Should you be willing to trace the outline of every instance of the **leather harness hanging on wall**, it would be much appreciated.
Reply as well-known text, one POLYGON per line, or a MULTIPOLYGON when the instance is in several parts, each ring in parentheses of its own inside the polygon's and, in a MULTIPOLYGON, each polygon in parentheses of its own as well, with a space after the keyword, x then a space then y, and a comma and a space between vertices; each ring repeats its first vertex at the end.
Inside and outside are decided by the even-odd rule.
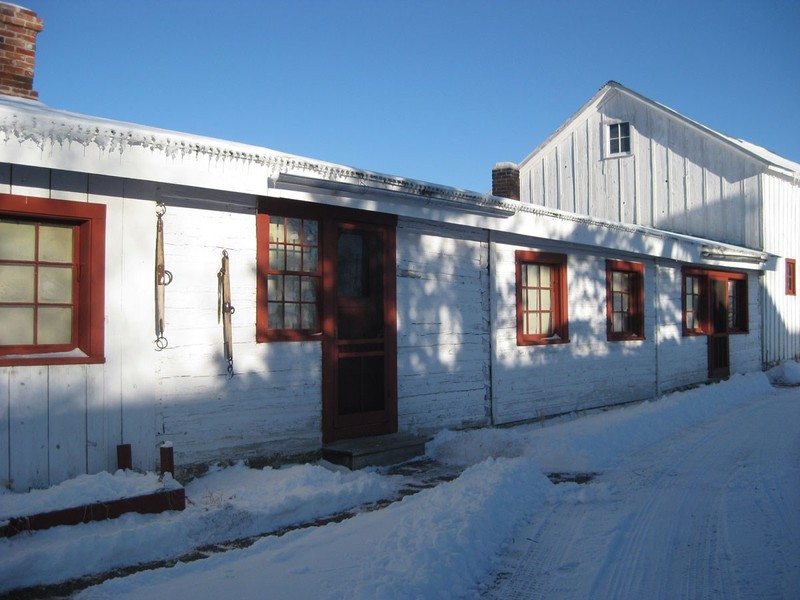
POLYGON ((223 327, 224 353, 227 364, 227 370, 230 378, 234 376, 231 316, 236 310, 231 303, 230 291, 229 258, 227 251, 223 249, 222 254, 221 267, 218 273, 218 322, 222 319, 223 327))
POLYGON ((165 323, 165 288, 172 280, 172 273, 164 268, 163 216, 166 212, 166 207, 163 203, 159 202, 156 207, 157 223, 155 260, 156 264, 155 269, 155 328, 156 338, 155 342, 156 350, 160 351, 167 347, 169 341, 164 337, 165 323))

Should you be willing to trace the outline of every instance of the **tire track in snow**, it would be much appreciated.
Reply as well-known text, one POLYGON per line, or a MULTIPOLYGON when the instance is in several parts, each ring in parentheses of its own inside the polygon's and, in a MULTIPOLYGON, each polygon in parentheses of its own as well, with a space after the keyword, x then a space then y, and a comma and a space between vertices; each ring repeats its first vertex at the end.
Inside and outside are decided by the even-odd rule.
POLYGON ((643 449, 624 460, 616 470, 598 478, 589 488, 606 483, 615 491, 611 501, 570 504, 565 496, 549 507, 523 535, 533 540, 515 545, 518 558, 512 574, 486 595, 492 598, 655 598, 787 598, 797 591, 800 522, 796 508, 800 499, 796 477, 800 456, 797 435, 778 424, 785 419, 800 421, 800 405, 794 397, 778 395, 743 404, 734 403, 729 411, 643 449), (776 460, 782 466, 780 482, 770 473, 776 460), (758 554, 769 553, 768 561, 758 554))

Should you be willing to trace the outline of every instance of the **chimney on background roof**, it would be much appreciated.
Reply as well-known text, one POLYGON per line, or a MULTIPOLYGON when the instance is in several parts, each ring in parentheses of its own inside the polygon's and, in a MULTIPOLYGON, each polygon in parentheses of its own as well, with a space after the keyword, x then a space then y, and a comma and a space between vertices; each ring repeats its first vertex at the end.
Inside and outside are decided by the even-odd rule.
POLYGON ((492 171, 492 195, 509 199, 520 200, 520 187, 519 168, 515 163, 509 162, 500 162, 495 165, 492 171))
POLYGON ((0 3, 0 93, 34 100, 38 99, 38 92, 33 90, 33 84, 35 60, 36 36, 43 28, 43 21, 32 11, 14 4, 0 3))

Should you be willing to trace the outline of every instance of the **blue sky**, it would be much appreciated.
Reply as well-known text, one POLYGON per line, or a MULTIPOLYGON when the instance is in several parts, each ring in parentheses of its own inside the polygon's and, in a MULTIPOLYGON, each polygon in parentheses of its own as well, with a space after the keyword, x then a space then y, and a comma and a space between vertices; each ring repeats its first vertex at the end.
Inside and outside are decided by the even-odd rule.
POLYGON ((609 80, 614 80, 718 131, 758 144, 800 163, 800 0, 621 1, 615 0, 396 0, 14 0, 42 16, 45 29, 39 36, 34 88, 43 102, 56 108, 247 143, 342 164, 484 192, 491 188, 491 168, 498 161, 520 161, 609 80))

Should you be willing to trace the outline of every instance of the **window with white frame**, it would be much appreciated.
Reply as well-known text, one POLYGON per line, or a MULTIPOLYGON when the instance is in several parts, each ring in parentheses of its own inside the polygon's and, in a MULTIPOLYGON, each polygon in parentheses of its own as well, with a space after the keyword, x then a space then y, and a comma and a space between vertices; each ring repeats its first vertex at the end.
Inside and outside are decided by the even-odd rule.
POLYGON ((608 124, 607 135, 607 152, 609 156, 628 154, 631 152, 631 147, 630 122, 620 122, 608 124))

